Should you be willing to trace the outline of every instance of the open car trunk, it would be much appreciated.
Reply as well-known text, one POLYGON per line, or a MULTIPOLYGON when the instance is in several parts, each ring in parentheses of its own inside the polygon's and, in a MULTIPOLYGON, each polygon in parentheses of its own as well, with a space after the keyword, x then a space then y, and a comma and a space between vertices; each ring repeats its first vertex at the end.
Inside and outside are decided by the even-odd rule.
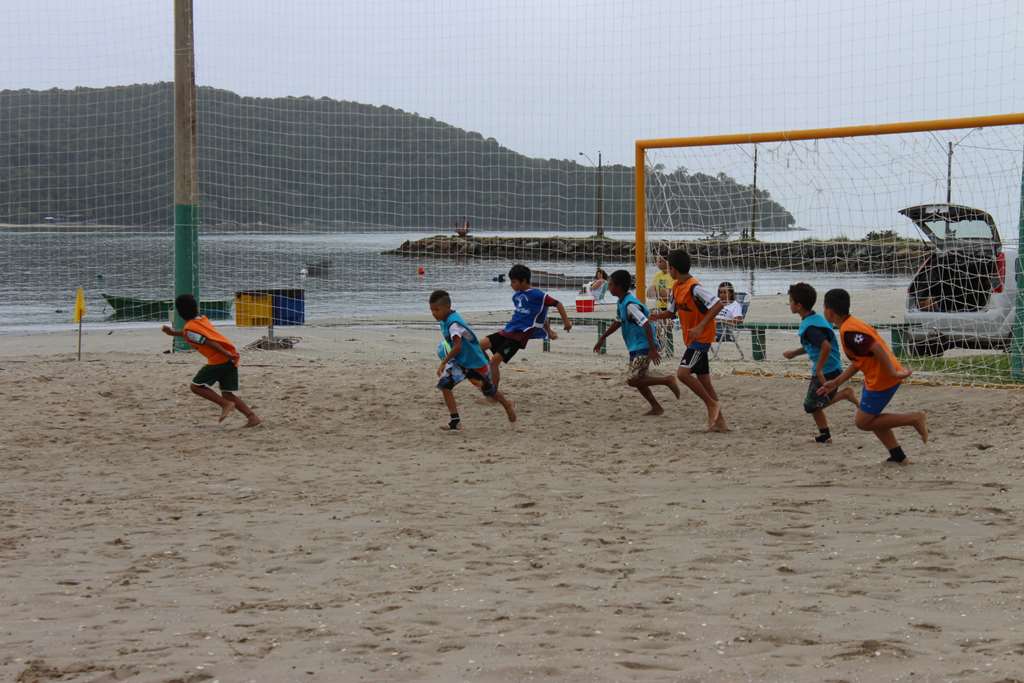
POLYGON ((912 280, 909 290, 911 300, 917 310, 940 313, 971 312, 984 309, 988 304, 999 278, 994 257, 961 252, 936 252, 928 257, 912 280))
POLYGON ((908 289, 912 309, 940 313, 978 312, 987 306, 993 293, 1002 290, 1004 273, 1000 267, 1002 256, 1000 239, 993 219, 988 213, 970 207, 948 204, 933 204, 906 208, 899 212, 914 222, 923 235, 934 247, 933 253, 928 256, 914 277, 908 289))

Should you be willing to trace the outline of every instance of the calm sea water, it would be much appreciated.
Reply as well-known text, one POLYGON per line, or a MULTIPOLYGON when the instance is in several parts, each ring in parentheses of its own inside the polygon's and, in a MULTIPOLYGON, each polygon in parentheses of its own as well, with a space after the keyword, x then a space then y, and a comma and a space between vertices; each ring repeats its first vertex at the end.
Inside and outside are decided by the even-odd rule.
MULTIPOLYGON (((304 288, 308 322, 335 320, 351 316, 426 313, 429 292, 440 287, 450 291, 460 311, 511 308, 509 285, 492 281, 512 264, 502 261, 422 259, 381 255, 382 251, 399 246, 405 240, 422 238, 430 232, 377 232, 316 234, 204 234, 200 241, 201 292, 204 299, 232 298, 237 290, 273 287, 304 288), (327 277, 302 277, 302 267, 328 257, 334 266, 327 277), (416 273, 420 265, 426 269, 422 277, 416 273)), ((173 231, 104 232, 95 230, 0 231, 0 330, 10 332, 28 329, 59 329, 68 327, 76 288, 84 286, 87 296, 87 324, 139 324, 106 322, 111 312, 100 293, 153 298, 173 298, 173 231)), ((698 275, 709 283, 729 279, 739 288, 757 295, 783 293, 792 282, 810 277, 819 288, 838 286, 859 290, 903 284, 903 280, 860 274, 812 274, 790 271, 704 270, 698 275)), ((591 275, 593 263, 556 261, 535 261, 527 264, 534 268, 570 274, 591 275)), ((772 238, 780 241, 807 236, 803 233, 773 233, 772 238)), ((541 236, 545 233, 480 233, 490 235, 541 236)), ((554 295, 571 302, 573 291, 552 291, 554 295)), ((632 233, 610 233, 616 239, 632 239, 632 233)), ((629 267, 627 263, 607 262, 605 268, 629 267)), ((680 236, 654 234, 652 238, 680 236)))

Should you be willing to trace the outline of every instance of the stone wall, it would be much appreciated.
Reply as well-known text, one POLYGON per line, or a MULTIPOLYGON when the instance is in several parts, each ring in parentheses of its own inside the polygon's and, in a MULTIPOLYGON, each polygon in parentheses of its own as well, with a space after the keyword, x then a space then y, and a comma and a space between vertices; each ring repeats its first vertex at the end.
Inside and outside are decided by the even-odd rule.
MULTIPOLYGON (((863 241, 809 241, 789 242, 681 240, 677 241, 654 241, 650 243, 651 250, 687 249, 696 267, 715 267, 800 270, 819 272, 854 272, 878 274, 914 273, 930 249, 923 243, 905 240, 871 242, 863 241)), ((609 239, 559 237, 480 237, 434 236, 414 241, 406 241, 396 249, 384 252, 389 255, 421 257, 495 259, 528 262, 532 260, 559 261, 634 261, 635 242, 609 239)))

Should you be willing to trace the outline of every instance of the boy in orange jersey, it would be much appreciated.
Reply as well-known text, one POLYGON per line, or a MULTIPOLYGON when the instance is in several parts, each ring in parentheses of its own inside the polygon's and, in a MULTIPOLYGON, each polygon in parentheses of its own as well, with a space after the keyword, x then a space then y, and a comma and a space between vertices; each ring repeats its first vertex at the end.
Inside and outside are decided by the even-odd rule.
POLYGON ((192 392, 220 406, 222 411, 218 421, 223 421, 236 407, 247 419, 246 427, 253 427, 261 423, 260 419, 243 400, 236 395, 239 383, 238 372, 239 355, 234 345, 216 330, 207 317, 198 315, 198 305, 192 294, 182 294, 175 299, 176 312, 186 321, 180 332, 166 325, 161 328, 166 335, 183 337, 189 345, 204 355, 208 362, 194 377, 190 386, 192 392), (219 382, 221 390, 220 396, 211 388, 219 382))
POLYGON ((828 395, 859 371, 864 373, 864 386, 855 419, 856 426, 861 430, 872 431, 889 451, 889 457, 886 462, 903 463, 906 457, 892 430, 897 427, 912 426, 919 434, 923 442, 927 442, 928 434, 926 414, 922 412, 900 414, 883 412, 904 379, 911 375, 911 370, 903 367, 873 327, 850 314, 850 294, 844 289, 831 289, 824 296, 824 313, 827 320, 838 328, 842 347, 852 364, 838 376, 825 382, 818 390, 819 395, 828 395))
POLYGON ((716 327, 715 318, 725 305, 717 296, 715 292, 704 287, 690 273, 691 262, 688 253, 681 249, 670 252, 667 258, 670 274, 675 281, 669 301, 669 310, 652 314, 650 318, 654 320, 669 319, 678 314, 685 348, 677 373, 678 379, 703 401, 707 409, 708 419, 708 431, 728 431, 717 394, 711 382, 708 359, 708 352, 715 339, 716 327))

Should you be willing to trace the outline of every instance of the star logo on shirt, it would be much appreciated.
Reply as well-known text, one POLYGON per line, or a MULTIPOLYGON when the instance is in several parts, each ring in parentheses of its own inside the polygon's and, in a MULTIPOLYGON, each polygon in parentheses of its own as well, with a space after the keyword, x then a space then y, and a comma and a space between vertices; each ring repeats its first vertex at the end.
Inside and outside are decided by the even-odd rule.
POLYGON ((855 334, 854 338, 854 342, 857 344, 862 344, 865 340, 865 338, 863 334, 855 334))

